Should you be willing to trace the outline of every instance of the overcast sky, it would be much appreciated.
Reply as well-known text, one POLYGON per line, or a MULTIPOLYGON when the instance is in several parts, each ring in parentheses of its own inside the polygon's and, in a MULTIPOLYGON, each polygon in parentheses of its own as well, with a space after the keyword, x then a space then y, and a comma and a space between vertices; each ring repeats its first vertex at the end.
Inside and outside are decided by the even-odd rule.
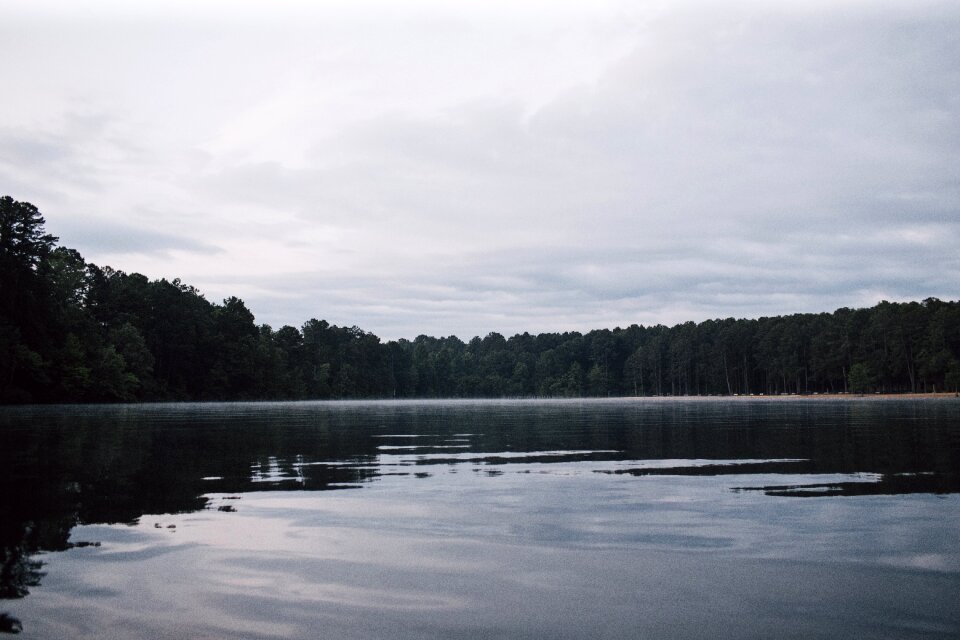
POLYGON ((0 194, 38 205, 51 232, 96 264, 194 284, 213 302, 234 294, 244 299, 260 323, 300 325, 311 317, 363 328, 385 338, 576 330, 724 317, 754 317, 870 305, 882 299, 960 299, 960 2, 683 1, 483 2, 56 2, 6 0, 0 10, 0 194))

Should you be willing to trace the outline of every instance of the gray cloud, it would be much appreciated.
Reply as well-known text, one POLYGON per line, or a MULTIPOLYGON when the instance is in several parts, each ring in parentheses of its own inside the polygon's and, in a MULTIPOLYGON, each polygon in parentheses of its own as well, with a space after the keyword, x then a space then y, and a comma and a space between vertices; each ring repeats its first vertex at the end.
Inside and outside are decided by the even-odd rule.
MULTIPOLYGON (((223 251, 214 244, 186 236, 173 234, 110 220, 84 218, 86 219, 67 219, 56 225, 61 244, 80 249, 83 253, 103 255, 143 254, 169 257, 171 251, 203 253, 218 253, 223 251)), ((114 264, 117 269, 126 270, 122 264, 114 264)))
POLYGON ((953 3, 726 3, 689 2, 664 7, 627 4, 600 8, 588 17, 544 15, 547 26, 450 14, 438 6, 388 29, 374 18, 305 16, 294 30, 271 29, 242 53, 234 24, 209 54, 226 72, 214 74, 193 31, 175 31, 185 42, 175 61, 196 60, 196 74, 182 79, 163 64, 163 33, 152 33, 131 58, 154 65, 167 84, 160 112, 134 95, 142 80, 132 69, 119 68, 118 108, 90 110, 111 115, 61 119, 59 127, 21 124, 0 133, 0 180, 98 221, 48 214, 52 231, 81 246, 90 258, 123 254, 148 275, 183 278, 215 297, 243 296, 262 322, 298 324, 312 316, 363 327, 386 337, 555 330, 812 311, 871 304, 882 298, 960 297, 960 171, 954 159, 960 154, 960 11, 953 3), (538 58, 519 45, 526 30, 554 57, 538 58), (230 53, 249 64, 252 91, 230 53), (195 114, 174 104, 195 104, 195 114))
POLYGON ((663 247, 639 260, 630 248, 575 248, 466 255, 444 262, 432 261, 427 269, 402 268, 375 277, 351 274, 286 274, 259 280, 241 278, 215 283, 222 290, 252 287, 242 293, 264 320, 278 325, 291 305, 299 311, 298 321, 320 316, 341 324, 357 324, 386 337, 413 337, 419 333, 448 334, 452 324, 463 339, 495 330, 510 333, 523 331, 578 330, 635 323, 672 323, 685 318, 699 320, 713 317, 773 315, 790 312, 813 312, 866 303, 864 298, 877 294, 890 299, 915 298, 918 285, 929 295, 948 297, 955 284, 950 274, 956 272, 957 260, 943 269, 930 271, 914 252, 898 253, 882 244, 866 243, 860 251, 809 253, 791 247, 763 245, 764 253, 754 257, 739 247, 715 248, 700 255, 687 246, 663 247))

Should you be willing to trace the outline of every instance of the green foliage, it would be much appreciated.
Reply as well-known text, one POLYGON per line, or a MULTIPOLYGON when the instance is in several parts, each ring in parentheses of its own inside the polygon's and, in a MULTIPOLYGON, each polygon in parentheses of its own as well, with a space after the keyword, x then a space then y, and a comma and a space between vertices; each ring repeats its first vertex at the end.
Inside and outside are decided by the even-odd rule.
POLYGON ((115 328, 109 329, 108 340, 118 354, 123 358, 127 371, 136 377, 139 386, 148 385, 152 378, 154 358, 139 330, 131 322, 126 322, 115 328))
POLYGON ((40 269, 52 250, 58 238, 44 233, 43 227, 44 221, 36 207, 29 203, 15 201, 9 196, 2 196, 0 200, 0 264, 5 270, 12 269, 35 272, 40 269))
POLYGON ((0 319, 0 403, 24 403, 33 400, 32 389, 40 388, 48 382, 43 361, 40 355, 31 349, 24 343, 19 329, 0 319))
POLYGON ((851 366, 848 376, 850 392, 861 394, 868 392, 872 386, 872 377, 868 368, 864 363, 857 363, 851 366))
POLYGON ((99 349, 93 357, 93 364, 91 377, 94 382, 92 393, 87 393, 91 398, 100 401, 127 401, 135 399, 135 392, 139 385, 139 380, 134 374, 128 371, 124 357, 118 353, 112 344, 99 349))
POLYGON ((960 393, 960 360, 954 358, 948 366, 946 375, 945 376, 945 386, 946 390, 956 393, 960 393))
POLYGON ((643 395, 644 391, 643 382, 643 373, 644 351, 642 347, 637 347, 625 361, 623 371, 624 382, 630 387, 632 386, 632 395, 636 396, 643 395))

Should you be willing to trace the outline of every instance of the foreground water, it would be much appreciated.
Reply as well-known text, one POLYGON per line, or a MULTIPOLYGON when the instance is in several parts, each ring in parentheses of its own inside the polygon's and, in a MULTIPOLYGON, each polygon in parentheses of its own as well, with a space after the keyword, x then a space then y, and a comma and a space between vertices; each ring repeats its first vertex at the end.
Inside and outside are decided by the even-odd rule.
POLYGON ((0 612, 19 618, 29 638, 769 638, 943 638, 960 636, 960 401, 702 400, 218 404, 20 408, 0 410, 0 612))

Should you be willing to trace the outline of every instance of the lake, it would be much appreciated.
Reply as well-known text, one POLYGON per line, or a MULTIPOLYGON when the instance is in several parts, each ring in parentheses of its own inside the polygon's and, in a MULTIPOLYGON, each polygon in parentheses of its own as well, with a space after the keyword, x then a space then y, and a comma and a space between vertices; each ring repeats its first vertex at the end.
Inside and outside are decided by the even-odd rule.
POLYGON ((786 399, 708 398, 574 401, 455 401, 181 404, 0 408, 0 612, 20 620, 25 638, 956 638, 960 632, 960 400, 786 399))

